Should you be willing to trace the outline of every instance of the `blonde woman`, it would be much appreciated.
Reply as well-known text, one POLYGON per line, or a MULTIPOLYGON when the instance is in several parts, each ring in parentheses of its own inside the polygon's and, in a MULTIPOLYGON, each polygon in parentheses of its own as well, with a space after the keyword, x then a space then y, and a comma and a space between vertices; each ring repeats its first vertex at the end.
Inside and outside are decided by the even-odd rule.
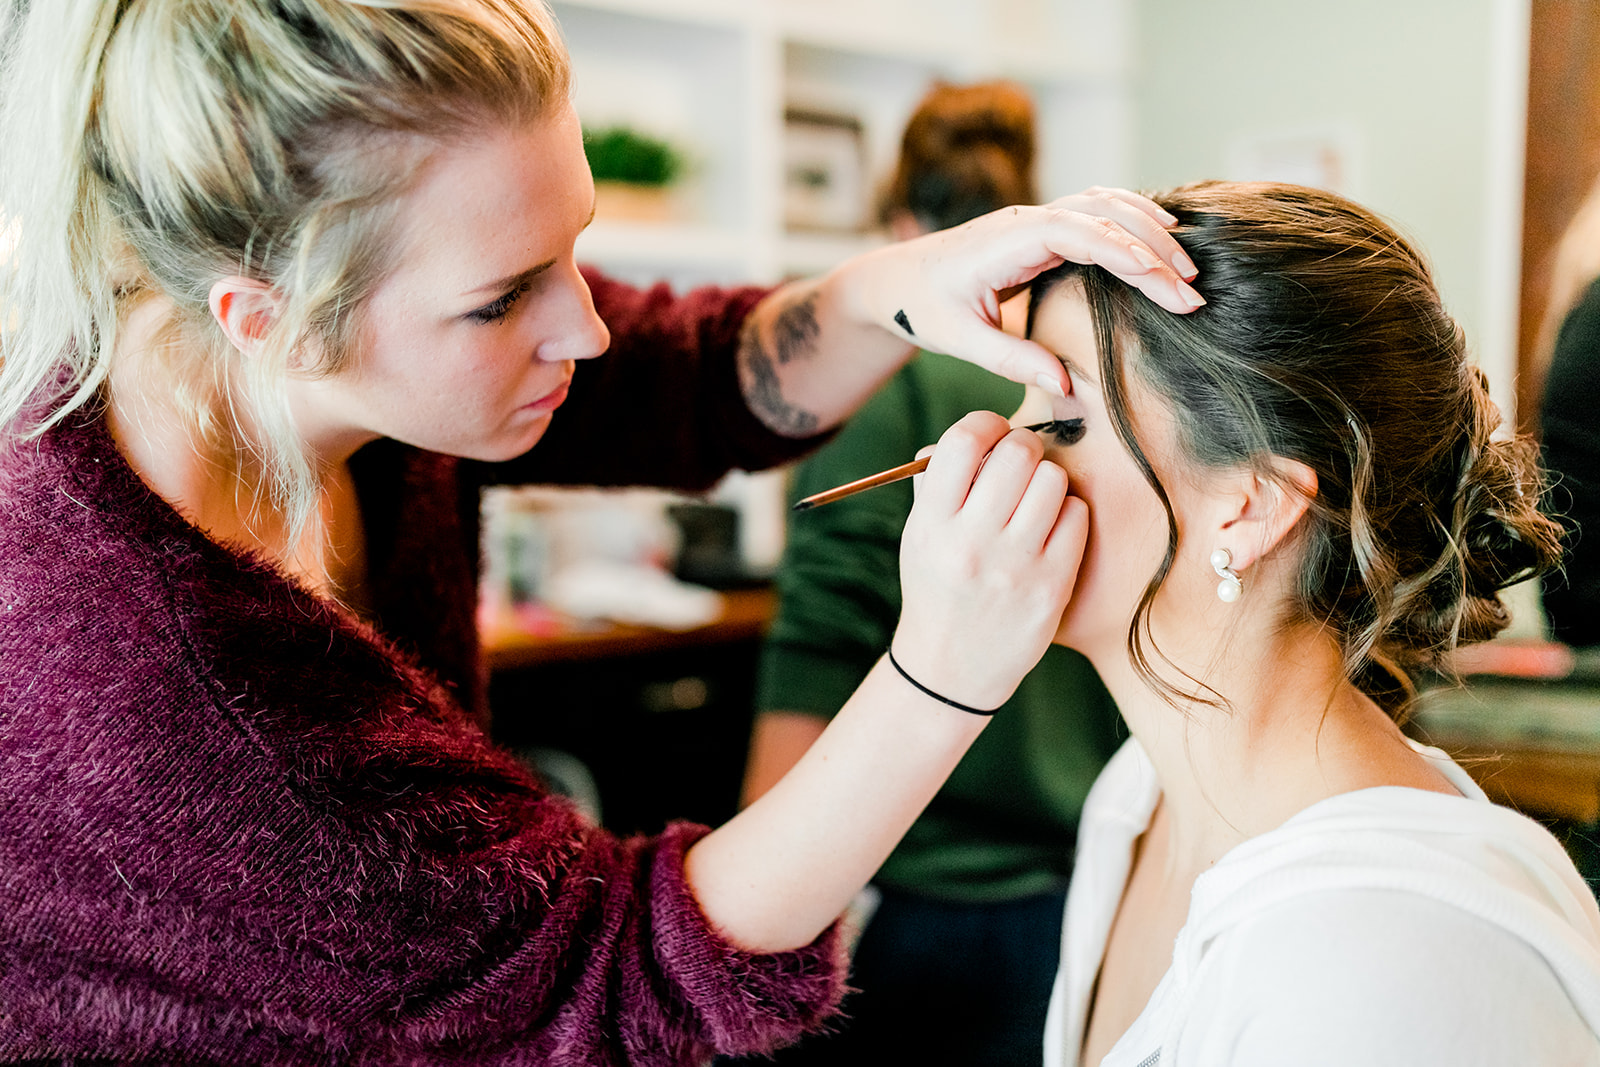
MULTIPOLYGON (((1103 261, 1178 309, 1198 300, 1151 248, 1182 261, 1153 204, 1122 193, 1015 212, 854 262, 821 280, 776 291, 639 292, 577 268, 572 250, 594 204, 555 23, 536 0, 52 0, 4 7, 0 213, 15 241, 0 298, 0 1059, 163 1063, 693 1063, 713 1050, 762 1050, 819 1022, 837 999, 841 979, 831 924, 983 725, 880 667, 809 759, 763 802, 715 833, 679 824, 657 840, 618 841, 588 825, 485 743, 473 611, 477 486, 493 479, 706 485, 727 467, 770 464, 805 449, 911 354, 910 336, 1061 390, 1057 363, 993 330, 995 294, 1068 257, 1103 261)), ((927 687, 980 710, 1000 704, 1042 650, 1067 595, 1083 518, 1033 437, 979 421, 947 441, 926 480, 946 509, 923 522, 924 550, 906 557, 907 618, 896 637, 902 665, 927 687)))

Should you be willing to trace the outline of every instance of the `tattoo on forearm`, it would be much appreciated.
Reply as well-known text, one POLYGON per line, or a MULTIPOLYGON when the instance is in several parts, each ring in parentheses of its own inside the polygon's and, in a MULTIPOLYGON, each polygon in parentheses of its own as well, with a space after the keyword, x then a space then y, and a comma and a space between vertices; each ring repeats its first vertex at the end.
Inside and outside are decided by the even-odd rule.
POLYGON ((814 289, 802 298, 781 310, 774 323, 778 365, 786 365, 796 359, 808 357, 813 354, 819 330, 815 314, 818 293, 814 289))
POLYGON ((904 310, 900 309, 895 313, 894 318, 895 323, 901 327, 908 336, 915 337, 914 331, 904 310))
POLYGON ((753 412, 775 431, 786 436, 797 437, 808 436, 816 432, 819 422, 816 414, 794 405, 784 398, 778 367, 813 355, 819 330, 815 314, 817 294, 813 291, 777 313, 773 325, 777 354, 775 359, 762 339, 757 316, 752 315, 744 324, 739 353, 741 380, 746 398, 753 412))

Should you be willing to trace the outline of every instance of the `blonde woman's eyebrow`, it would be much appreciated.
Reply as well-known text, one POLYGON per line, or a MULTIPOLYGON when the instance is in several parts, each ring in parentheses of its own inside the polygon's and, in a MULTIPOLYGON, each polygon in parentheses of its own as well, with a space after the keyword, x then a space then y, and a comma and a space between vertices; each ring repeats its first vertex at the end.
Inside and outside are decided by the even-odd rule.
MULTIPOLYGON (((482 294, 502 294, 530 282, 541 273, 553 266, 556 260, 552 258, 525 270, 496 280, 474 288, 462 295, 470 297, 482 294)), ((591 210, 583 226, 585 230, 592 224, 596 216, 597 204, 591 210)))
POLYGON ((554 265, 556 259, 550 259, 525 270, 484 284, 474 288, 463 295, 469 297, 484 294, 503 294, 525 284, 554 265))

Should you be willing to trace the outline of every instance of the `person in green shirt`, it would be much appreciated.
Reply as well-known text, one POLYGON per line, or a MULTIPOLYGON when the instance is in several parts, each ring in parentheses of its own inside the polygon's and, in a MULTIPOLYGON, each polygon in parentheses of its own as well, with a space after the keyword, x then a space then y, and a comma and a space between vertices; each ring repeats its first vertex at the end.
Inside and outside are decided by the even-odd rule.
MULTIPOLYGON (((1120 740, 1117 710, 1088 661, 1072 650, 1052 645, 880 870, 874 882, 880 898, 856 949, 846 1020, 831 1037, 810 1040, 777 1056, 779 1063, 1039 1064, 1046 1007, 1057 967, 1065 889, 1071 873, 1076 825, 1088 789, 1120 740)), ((899 539, 913 500, 912 482, 904 480, 794 517, 778 579, 779 607, 764 648, 746 789, 747 803, 773 785, 810 745, 888 646, 900 611, 899 539)), ((956 224, 997 206, 1032 201, 1032 103, 1012 85, 936 86, 908 125, 899 172, 886 197, 888 221, 900 236, 956 224)), ((1015 411, 1022 387, 946 356, 924 353, 900 370, 827 446, 798 468, 791 487, 795 499, 904 462, 970 410, 1015 411)))

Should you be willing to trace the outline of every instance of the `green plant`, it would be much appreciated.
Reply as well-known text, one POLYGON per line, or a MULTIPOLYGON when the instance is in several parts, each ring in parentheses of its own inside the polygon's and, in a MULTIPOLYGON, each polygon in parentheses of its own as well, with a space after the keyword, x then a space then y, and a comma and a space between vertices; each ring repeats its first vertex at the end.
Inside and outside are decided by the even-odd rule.
POLYGON ((649 186, 664 186, 669 184, 683 171, 683 157, 671 146, 665 142, 622 126, 585 130, 583 134, 584 147, 594 179, 649 186))

